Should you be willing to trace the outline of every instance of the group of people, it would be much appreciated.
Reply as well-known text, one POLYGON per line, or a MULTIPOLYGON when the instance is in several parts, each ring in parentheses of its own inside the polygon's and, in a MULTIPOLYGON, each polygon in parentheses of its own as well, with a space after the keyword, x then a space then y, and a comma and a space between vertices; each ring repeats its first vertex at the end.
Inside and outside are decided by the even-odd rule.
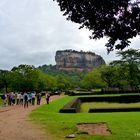
MULTIPOLYGON (((5 107, 7 104, 8 106, 15 105, 22 105, 25 107, 23 108, 28 108, 29 103, 30 104, 33 105, 35 105, 35 101, 37 105, 40 105, 41 101, 41 95, 42 97, 41 93, 32 92, 30 93, 18 93, 13 92, 9 93, 4 93, 1 97, 3 101, 5 107)), ((49 103, 49 99, 46 99, 47 104, 49 103)))

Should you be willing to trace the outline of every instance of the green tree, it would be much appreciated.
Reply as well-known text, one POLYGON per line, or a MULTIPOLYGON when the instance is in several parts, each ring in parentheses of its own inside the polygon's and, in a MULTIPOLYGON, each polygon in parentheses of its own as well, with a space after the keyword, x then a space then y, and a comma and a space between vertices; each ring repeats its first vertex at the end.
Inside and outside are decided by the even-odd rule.
POLYGON ((38 90, 41 91, 45 90, 43 91, 48 90, 54 90, 54 88, 55 88, 57 83, 56 80, 55 76, 52 76, 45 73, 39 70, 39 81, 38 90))
POLYGON ((28 65, 20 65, 17 67, 15 67, 11 70, 13 75, 13 79, 12 86, 14 90, 19 91, 25 92, 26 91, 30 91, 37 90, 38 86, 39 74, 37 70, 36 70, 34 66, 28 65))
POLYGON ((6 93, 8 92, 8 88, 10 87, 10 83, 11 79, 10 72, 7 70, 0 70, 0 89, 4 88, 6 93))
POLYGON ((140 83, 140 52, 137 50, 133 49, 129 49, 125 51, 120 51, 116 54, 122 58, 120 60, 114 61, 110 64, 113 66, 119 66, 121 70, 122 68, 123 70, 122 72, 124 76, 121 77, 124 77, 128 82, 128 83, 131 87, 131 88, 135 87, 139 87, 140 83))
MULTIPOLYGON (((57 82, 54 84, 58 83, 59 88, 61 84, 61 88, 63 84, 64 89, 65 88, 70 88, 68 89, 79 88, 81 86, 80 83, 80 82, 83 78, 87 72, 85 71, 80 72, 78 71, 64 71, 56 69, 55 66, 49 65, 44 65, 37 68, 41 71, 42 71, 48 75, 53 77, 56 78, 55 81, 60 81, 58 82, 57 82), (60 77, 61 80, 62 78, 62 81, 60 80, 59 79, 58 77, 60 77)), ((54 90, 57 90, 58 86, 57 88, 57 84, 54 90)))
POLYGON ((106 44, 108 52, 114 49, 114 47, 117 49, 121 49, 121 50, 128 46, 130 43, 129 39, 135 37, 140 34, 140 1, 138 0, 86 0, 55 0, 53 1, 57 1, 59 6, 60 6, 61 11, 63 11, 65 16, 67 15, 67 19, 72 21, 73 22, 81 24, 80 28, 84 27, 88 29, 92 32, 91 39, 99 39, 104 37, 105 35, 108 39, 108 43, 106 44))
POLYGON ((38 87, 38 91, 45 91, 47 89, 47 85, 46 74, 39 70, 38 73, 39 71, 39 76, 38 87))
POLYGON ((57 90, 65 90, 70 88, 71 86, 70 87, 70 83, 69 79, 68 81, 66 77, 62 76, 58 76, 56 77, 57 83, 56 87, 57 85, 57 90))
POLYGON ((105 82, 101 79, 101 68, 96 68, 91 71, 92 72, 87 73, 81 82, 82 86, 83 87, 89 90, 92 89, 105 87, 106 86, 105 82))
POLYGON ((107 65, 108 66, 103 66, 101 69, 101 76, 102 80, 106 83, 108 87, 116 87, 117 85, 118 77, 117 73, 118 75, 117 70, 115 67, 107 65))

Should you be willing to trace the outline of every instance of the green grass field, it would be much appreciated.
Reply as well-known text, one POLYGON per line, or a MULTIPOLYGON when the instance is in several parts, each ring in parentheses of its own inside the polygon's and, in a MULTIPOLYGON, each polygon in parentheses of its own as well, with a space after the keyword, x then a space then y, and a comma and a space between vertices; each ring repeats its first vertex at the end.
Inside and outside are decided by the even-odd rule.
POLYGON ((140 112, 128 112, 122 113, 124 112, 118 113, 72 113, 66 114, 62 113, 58 113, 59 109, 63 107, 66 103, 73 99, 75 97, 65 97, 62 99, 60 99, 56 101, 51 102, 49 105, 45 105, 41 106, 33 111, 30 115, 29 118, 33 123, 37 124, 45 131, 47 136, 49 135, 50 139, 48 140, 66 140, 65 136, 79 131, 77 128, 77 123, 91 123, 102 122, 106 122, 109 128, 112 132, 112 134, 108 136, 94 135, 82 134, 76 134, 76 138, 73 139, 76 140, 140 140, 140 112))
POLYGON ((102 102, 89 102, 81 104, 81 108, 80 112, 89 112, 87 111, 91 108, 112 108, 119 107, 122 108, 120 107, 126 108, 124 107, 128 108, 126 107, 131 108, 136 107, 140 107, 140 102, 136 103, 116 103, 102 102))

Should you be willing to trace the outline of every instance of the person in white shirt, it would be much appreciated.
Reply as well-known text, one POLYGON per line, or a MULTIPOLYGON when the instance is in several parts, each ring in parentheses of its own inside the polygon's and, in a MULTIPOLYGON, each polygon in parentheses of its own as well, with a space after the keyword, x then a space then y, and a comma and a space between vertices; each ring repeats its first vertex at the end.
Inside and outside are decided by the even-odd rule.
POLYGON ((24 93, 20 94, 20 104, 23 105, 23 94, 24 93))
POLYGON ((35 99, 36 93, 35 92, 31 93, 32 95, 32 105, 35 105, 35 99))
POLYGON ((20 101, 21 94, 20 93, 18 94, 19 93, 16 94, 17 100, 17 105, 19 105, 20 101))

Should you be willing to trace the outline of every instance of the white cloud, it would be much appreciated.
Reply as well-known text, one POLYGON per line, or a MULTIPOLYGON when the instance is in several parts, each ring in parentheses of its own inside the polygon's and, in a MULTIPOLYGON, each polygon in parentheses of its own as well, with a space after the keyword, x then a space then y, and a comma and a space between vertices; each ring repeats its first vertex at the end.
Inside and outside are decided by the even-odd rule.
MULTIPOLYGON (((45 0, 5 0, 1 0, 0 3, 0 45, 0 69, 9 69, 16 65, 27 63, 25 64, 31 64, 37 66, 44 64, 55 64, 55 52, 58 50, 71 49, 87 51, 92 51, 102 56, 108 62, 115 59, 115 52, 111 52, 111 54, 107 55, 105 44, 107 40, 104 38, 101 40, 90 40, 89 38, 90 32, 85 29, 78 30, 79 25, 66 20, 66 17, 62 16, 64 14, 60 12, 56 2, 45 0)), ((135 38, 131 46, 134 48, 139 48, 140 43, 139 38, 135 38)))

